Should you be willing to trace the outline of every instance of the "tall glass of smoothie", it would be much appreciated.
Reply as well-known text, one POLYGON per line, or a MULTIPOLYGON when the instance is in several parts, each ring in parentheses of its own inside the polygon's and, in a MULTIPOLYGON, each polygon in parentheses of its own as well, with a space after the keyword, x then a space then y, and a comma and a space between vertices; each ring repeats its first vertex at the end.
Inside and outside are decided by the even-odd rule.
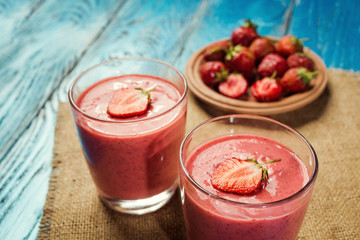
POLYGON ((69 100, 78 135, 89 170, 101 200, 109 207, 117 211, 134 214, 143 214, 157 210, 168 202, 178 186, 178 166, 179 158, 178 154, 181 142, 185 134, 185 124, 187 104, 187 85, 185 79, 181 73, 169 64, 154 59, 138 58, 122 58, 108 61, 99 64, 82 73, 72 84, 69 91, 69 100))
POLYGON ((209 240, 234 239, 252 240, 263 239, 291 240, 296 239, 308 206, 314 186, 318 171, 318 161, 315 151, 306 139, 295 130, 277 121, 264 117, 238 114, 218 117, 207 121, 199 125, 189 132, 183 141, 180 151, 180 186, 186 231, 189 240, 205 239, 209 240))

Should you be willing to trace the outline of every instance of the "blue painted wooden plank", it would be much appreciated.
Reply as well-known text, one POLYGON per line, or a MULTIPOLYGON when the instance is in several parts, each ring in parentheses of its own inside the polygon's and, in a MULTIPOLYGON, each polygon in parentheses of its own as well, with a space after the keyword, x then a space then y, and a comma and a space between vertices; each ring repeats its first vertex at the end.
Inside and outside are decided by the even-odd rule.
MULTIPOLYGON (((0 239, 4 236, 14 239, 30 238, 34 240, 38 229, 33 228, 38 222, 45 197, 47 185, 48 171, 46 167, 51 161, 54 121, 56 109, 45 104, 52 93, 59 94, 60 99, 65 100, 69 83, 82 71, 96 63, 110 58, 126 56, 139 56, 152 57, 167 61, 182 70, 189 56, 197 49, 211 42, 230 36, 232 30, 242 23, 243 18, 252 18, 259 26, 259 34, 266 35, 280 36, 287 32, 287 20, 291 19, 289 32, 300 33, 305 31, 301 26, 306 17, 310 19, 306 27, 317 34, 330 32, 328 38, 318 37, 314 45, 325 55, 332 66, 354 66, 356 51, 347 60, 336 44, 327 44, 329 37, 341 42, 336 35, 336 29, 331 25, 340 26, 333 22, 324 30, 323 24, 312 26, 319 12, 327 16, 328 12, 318 9, 320 5, 310 2, 278 1, 198 1, 159 1, 155 4, 150 1, 128 1, 124 2, 98 1, 56 1, 19 1, 0 1, 0 29, 5 29, 6 37, 0 37, 0 104, 0 140, 0 175, 0 186, 8 192, 7 199, 0 203, 0 212, 5 220, 0 223, 0 239), (8 114, 13 108, 19 108, 21 113, 8 114), (314 6, 303 13, 298 13, 307 5, 314 6), (35 145, 26 146, 24 140, 31 140, 35 145), (39 191, 35 201, 28 200, 39 191), (15 129, 7 129, 2 126, 11 126, 15 129), (293 17, 289 16, 293 5, 293 17), (41 121, 44 110, 46 118, 41 121), (46 125, 44 132, 40 126, 46 125), (45 144, 42 139, 48 139, 45 144)), ((345 6, 337 0, 329 4, 336 13, 335 17, 343 17, 342 22, 348 22, 342 9, 335 6, 345 6)), ((358 23, 355 8, 350 13, 351 19, 358 23)), ((346 42, 351 42, 345 29, 346 42)), ((56 105, 57 100, 53 100, 52 104, 56 105)), ((348 54, 352 51, 346 50, 348 54)))
POLYGON ((290 25, 289 33, 299 36, 301 38, 309 38, 309 41, 303 42, 321 56, 328 67, 348 69, 360 71, 360 61, 357 59, 360 54, 360 48, 357 46, 360 41, 360 1, 342 0, 327 1, 325 0, 314 1, 308 0, 296 1, 296 2, 290 25))
MULTIPOLYGON (((51 170, 51 163, 53 142, 48 140, 54 138, 54 129, 56 118, 56 114, 54 114, 54 108, 49 101, 38 116, 31 124, 25 134, 19 140, 0 164, 0 174, 1 178, 0 186, 2 186, 0 193, 0 239, 26 239, 31 236, 37 236, 39 221, 42 215, 42 209, 45 202, 49 177, 51 170)), ((57 105, 57 99, 52 102, 57 105)))
POLYGON ((100 2, 96 1, 85 1, 73 3, 69 1, 62 2, 50 1, 46 2, 42 1, 15 1, 10 5, 6 2, 1 4, 0 27, 6 29, 6 36, 0 39, 0 61, 2 67, 0 71, 0 144, 0 239, 19 239, 36 238, 39 223, 46 195, 52 156, 56 110, 51 104, 57 105, 57 98, 53 104, 50 97, 58 86, 63 78, 73 67, 89 45, 94 41, 107 25, 112 15, 122 3, 117 1, 100 2), (11 22, 11 26, 3 26, 11 22))
MULTIPOLYGON (((200 2, 199 4, 189 1, 185 6, 189 6, 181 15, 176 14, 181 8, 182 1, 177 3, 180 5, 168 5, 164 3, 153 7, 151 3, 144 3, 140 9, 137 4, 131 4, 127 3, 119 12, 117 17, 108 31, 101 36, 91 49, 87 51, 77 67, 72 72, 72 76, 77 76, 77 68, 83 70, 99 61, 115 57, 119 57, 129 55, 143 56, 159 58, 163 60, 173 61, 173 65, 180 62, 176 57, 181 57, 183 65, 188 56, 184 55, 183 50, 187 45, 186 41, 190 35, 194 33, 201 22, 194 18, 201 19, 216 2, 200 2), (144 15, 155 14, 151 21, 145 21, 144 15), (154 30, 158 30, 157 35, 153 36, 154 30), (121 42, 117 37, 126 35, 120 38, 121 42), (149 29, 146 33, 143 29, 149 29), (189 17, 193 20, 187 21, 189 17), (132 34, 127 36, 126 32, 132 34), (172 33, 178 31, 175 35, 172 33), (177 38, 183 36, 183 38, 177 38)), ((28 33, 41 36, 46 26, 40 26, 35 34, 31 31, 28 33)), ((54 71, 54 75, 51 79, 55 78, 61 68, 50 68, 54 71)), ((49 30, 58 37, 63 37, 67 32, 56 35, 55 31, 49 30)), ((20 237, 19 233, 13 230, 12 235, 20 237)), ((12 212, 12 219, 18 219, 16 214, 12 212)), ((67 42, 63 45, 55 47, 67 48, 67 42)), ((43 71, 49 71, 49 66, 45 66, 43 71)), ((56 52, 50 51, 50 56, 53 56, 56 52)), ((16 206, 16 203, 12 203, 6 206, 16 206)), ((61 53, 58 58, 65 58, 61 53)), ((69 19, 64 16, 59 19, 69 19)), ((40 68, 38 64, 34 69, 40 68)), ((25 59, 33 57, 29 55, 25 59)), ((38 16, 39 12, 33 16, 38 16)), ((67 78, 72 80, 70 76, 67 78)))
POLYGON ((62 99, 66 99, 66 92, 70 81, 74 79, 82 71, 98 62, 117 57, 130 56, 141 56, 160 59, 168 62, 183 71, 186 63, 191 54, 201 47, 211 42, 229 37, 234 28, 243 24, 245 19, 252 17, 257 13, 254 21, 259 24, 259 33, 266 35, 281 35, 285 30, 286 15, 290 5, 290 1, 257 1, 253 5, 244 0, 235 2, 211 0, 213 1, 174 1, 170 4, 166 1, 158 1, 156 5, 148 1, 137 2, 129 1, 122 7, 113 21, 95 44, 88 49, 87 53, 80 61, 78 65, 64 83, 62 99), (270 14, 264 14, 268 11, 262 7, 260 12, 258 8, 266 4, 270 6, 270 14))
POLYGON ((116 1, 111 2, 91 1, 64 1, 60 4, 54 0, 43 4, 28 20, 13 28, 14 32, 8 32, 8 41, 0 41, 0 49, 7 49, 6 54, 7 58, 3 59, 2 66, 0 70, 0 114, 0 126, 11 126, 3 129, 0 133, 0 139, 4 139, 0 143, 0 160, 14 142, 47 100, 49 96, 59 83, 64 75, 77 63, 77 59, 81 56, 87 47, 97 36, 108 23, 109 17, 122 4, 116 1))
POLYGON ((98 63, 109 59, 127 56, 136 56, 160 59, 170 63, 178 67, 179 57, 183 57, 183 50, 188 43, 187 40, 189 29, 192 29, 195 21, 193 18, 202 18, 203 12, 209 8, 211 1, 206 1, 198 2, 190 0, 182 1, 175 1, 168 5, 168 0, 163 0, 154 5, 151 1, 140 1, 142 2, 127 1, 119 11, 114 19, 109 25, 96 42, 88 48, 86 54, 80 59, 78 64, 73 70, 70 75, 66 77, 61 87, 60 99, 66 102, 67 98, 66 94, 69 85, 82 71, 98 63))
POLYGON ((238 1, 225 0, 223 1, 211 1, 211 4, 204 10, 200 16, 195 16, 196 18, 192 20, 197 24, 190 29, 191 33, 186 40, 186 43, 183 56, 184 57, 179 65, 181 69, 184 69, 187 59, 198 49, 210 43, 221 39, 230 38, 233 30, 238 27, 244 24, 244 19, 250 19, 258 25, 258 31, 260 35, 273 36, 277 37, 283 35, 286 30, 286 23, 291 6, 291 1, 281 1, 276 0, 272 1, 261 0, 255 1, 238 0, 238 1))

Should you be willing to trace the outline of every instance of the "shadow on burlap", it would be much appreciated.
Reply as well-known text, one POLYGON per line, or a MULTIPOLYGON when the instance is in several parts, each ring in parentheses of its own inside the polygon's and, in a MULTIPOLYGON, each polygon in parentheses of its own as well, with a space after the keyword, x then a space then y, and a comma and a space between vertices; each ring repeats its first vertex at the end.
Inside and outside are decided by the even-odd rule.
MULTIPOLYGON (((323 94, 311 104, 293 112, 275 115, 271 117, 296 129, 311 143, 317 153, 319 161, 319 174, 308 211, 303 223, 298 239, 360 239, 360 180, 359 176, 360 163, 360 74, 341 70, 329 69, 329 83, 323 94)), ((56 128, 52 175, 50 180, 48 193, 38 239, 186 239, 180 200, 179 191, 168 204, 157 212, 141 216, 132 216, 114 212, 106 208, 99 200, 84 160, 72 120, 68 103, 59 105, 58 120, 56 128)), ((210 108, 189 94, 189 100, 187 126, 187 131, 199 123, 212 117, 225 114, 224 112, 210 108)))

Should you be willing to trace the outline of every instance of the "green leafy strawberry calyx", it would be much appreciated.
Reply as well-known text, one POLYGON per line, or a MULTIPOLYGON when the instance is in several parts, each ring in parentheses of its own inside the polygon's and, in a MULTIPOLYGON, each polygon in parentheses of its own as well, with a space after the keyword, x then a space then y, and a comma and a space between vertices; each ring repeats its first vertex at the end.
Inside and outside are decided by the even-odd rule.
POLYGON ((252 22, 248 19, 246 19, 245 22, 244 27, 252 28, 252 29, 256 31, 258 26, 254 23, 252 22))
POLYGON ((229 74, 229 71, 227 69, 223 68, 221 68, 221 72, 215 72, 216 78, 215 77, 214 82, 218 83, 226 80, 229 74))
POLYGON ((236 56, 238 52, 239 52, 243 49, 245 48, 241 45, 235 45, 237 46, 231 45, 230 45, 228 49, 227 48, 227 53, 225 57, 226 60, 229 61, 233 58, 232 57, 236 56))
POLYGON ((318 72, 319 71, 312 71, 314 72, 309 71, 305 68, 301 67, 303 68, 300 68, 297 72, 297 73, 302 81, 303 81, 304 84, 309 84, 311 80, 317 76, 318 72))
POLYGON ((141 91, 140 92, 148 97, 149 105, 151 102, 151 97, 150 92, 152 92, 156 87, 157 86, 153 87, 146 91, 144 89, 140 88, 135 88, 135 90, 141 91))
POLYGON ((262 166, 267 164, 281 161, 281 159, 275 159, 271 160, 261 163, 260 164, 257 160, 253 159, 247 159, 244 161, 254 162, 256 165, 257 166, 261 169, 262 173, 262 179, 265 180, 269 178, 268 172, 266 168, 262 167, 262 166))
POLYGON ((295 46, 296 46, 297 49, 302 49, 303 47, 303 41, 294 36, 291 36, 290 39, 291 44, 295 46))

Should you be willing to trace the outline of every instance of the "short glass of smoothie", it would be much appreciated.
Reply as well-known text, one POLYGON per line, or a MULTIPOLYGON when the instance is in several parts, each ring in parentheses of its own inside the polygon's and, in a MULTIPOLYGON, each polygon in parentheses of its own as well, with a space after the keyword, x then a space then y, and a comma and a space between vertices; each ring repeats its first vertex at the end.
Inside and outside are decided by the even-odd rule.
POLYGON ((178 185, 178 177, 179 149, 185 133, 185 125, 187 105, 187 85, 184 77, 179 71, 169 64, 153 59, 131 57, 110 60, 99 64, 85 71, 72 83, 68 95, 77 132, 88 167, 100 198, 107 206, 116 211, 133 214, 143 214, 155 211, 167 203, 174 193, 178 185), (131 93, 138 91, 148 94, 148 104, 145 111, 140 112, 135 110, 143 105, 143 95, 137 93, 133 96, 123 93, 123 89, 130 89, 131 93), (112 111, 124 111, 124 104, 129 111, 136 114, 115 116, 112 111), (109 115, 110 103, 116 97, 122 108, 112 107, 109 115), (122 92, 115 97, 115 92, 122 92))
POLYGON ((180 150, 180 189, 187 236, 189 240, 197 240, 204 239, 211 240, 232 239, 253 240, 262 239, 291 240, 296 239, 307 209, 318 173, 318 161, 315 151, 308 141, 299 133, 290 127, 269 118, 251 115, 237 114, 217 117, 200 124, 189 132, 182 143, 180 150), (238 190, 237 185, 240 177, 246 179, 245 186, 249 186, 260 164, 268 173, 268 178, 261 181, 257 188, 250 193, 234 192, 238 190), (242 168, 244 162, 249 163, 251 168, 242 168), (220 189, 215 183, 223 184, 220 189), (260 163, 273 162, 264 165, 260 163), (233 162, 237 164, 228 165, 233 162), (256 160, 257 164, 252 160, 256 160))

